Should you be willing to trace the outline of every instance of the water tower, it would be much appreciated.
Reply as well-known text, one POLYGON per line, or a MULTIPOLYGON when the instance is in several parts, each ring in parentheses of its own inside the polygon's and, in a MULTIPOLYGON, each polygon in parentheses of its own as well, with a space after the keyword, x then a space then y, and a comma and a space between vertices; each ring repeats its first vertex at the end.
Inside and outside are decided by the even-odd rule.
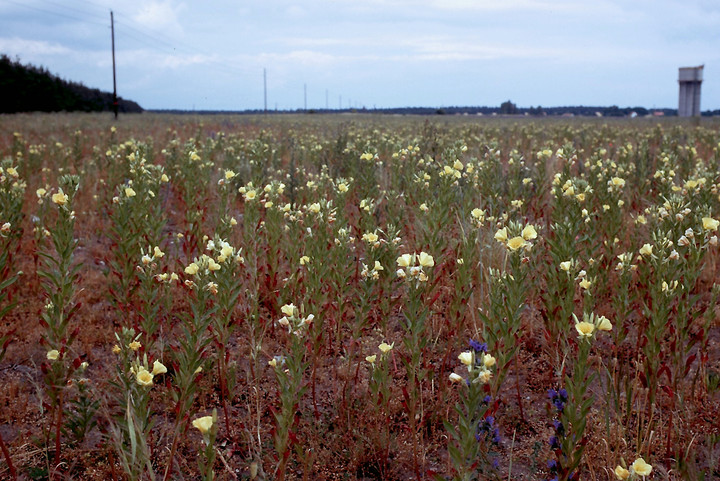
POLYGON ((703 71, 704 65, 696 67, 689 67, 679 68, 679 98, 678 117, 697 117, 701 115, 700 107, 701 85, 703 78, 703 71))

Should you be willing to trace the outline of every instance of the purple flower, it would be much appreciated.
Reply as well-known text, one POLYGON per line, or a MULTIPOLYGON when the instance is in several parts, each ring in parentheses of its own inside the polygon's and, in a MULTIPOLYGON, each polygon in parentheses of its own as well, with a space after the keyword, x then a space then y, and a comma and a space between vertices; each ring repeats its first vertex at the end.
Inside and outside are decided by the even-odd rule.
POLYGON ((485 343, 481 343, 476 341, 472 339, 469 340, 469 346, 477 353, 481 353, 479 352, 485 353, 487 350, 487 346, 485 343))
POLYGON ((549 440, 549 444, 552 450, 553 449, 558 449, 561 447, 558 439, 556 436, 552 436, 549 440))

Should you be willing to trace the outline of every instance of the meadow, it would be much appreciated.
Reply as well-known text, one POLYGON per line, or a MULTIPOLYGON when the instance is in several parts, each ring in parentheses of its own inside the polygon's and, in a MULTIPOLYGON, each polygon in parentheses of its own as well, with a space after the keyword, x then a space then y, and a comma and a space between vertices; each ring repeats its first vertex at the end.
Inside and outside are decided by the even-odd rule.
POLYGON ((113 119, 101 114, 0 115, 0 479, 17 479, 500 480, 718 479, 720 475, 720 322, 717 315, 720 208, 720 122, 708 118, 696 126, 678 119, 553 119, 347 115, 219 116, 136 115, 113 119))

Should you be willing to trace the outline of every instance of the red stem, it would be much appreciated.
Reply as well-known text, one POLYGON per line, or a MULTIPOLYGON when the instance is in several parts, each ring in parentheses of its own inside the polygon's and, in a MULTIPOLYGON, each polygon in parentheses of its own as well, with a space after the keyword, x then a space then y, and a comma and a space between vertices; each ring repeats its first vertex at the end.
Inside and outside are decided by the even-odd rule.
POLYGON ((0 435, 0 448, 5 458, 9 468, 10 474, 13 480, 17 480, 17 473, 11 459, 10 454, 4 442, 1 433, 0 435))

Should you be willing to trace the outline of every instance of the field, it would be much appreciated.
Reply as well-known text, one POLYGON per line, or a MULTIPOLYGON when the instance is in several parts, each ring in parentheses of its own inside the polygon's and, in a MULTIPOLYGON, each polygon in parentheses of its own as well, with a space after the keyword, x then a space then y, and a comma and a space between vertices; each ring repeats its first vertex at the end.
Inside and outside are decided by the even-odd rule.
POLYGON ((302 479, 306 480, 505 479, 609 480, 614 479, 719 479, 720 471, 720 322, 718 318, 718 229, 720 218, 720 123, 706 119, 697 127, 678 119, 646 120, 332 116, 123 116, 58 114, 0 116, 0 417, 1 479, 302 479))

